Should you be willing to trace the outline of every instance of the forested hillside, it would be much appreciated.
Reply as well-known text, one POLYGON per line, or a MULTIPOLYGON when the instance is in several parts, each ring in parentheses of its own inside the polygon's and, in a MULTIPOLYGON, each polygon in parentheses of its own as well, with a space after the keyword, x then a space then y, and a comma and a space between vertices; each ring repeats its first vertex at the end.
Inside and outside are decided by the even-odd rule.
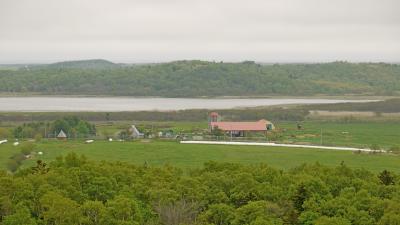
POLYGON ((228 225, 307 224, 326 225, 330 224, 347 225, 389 225, 400 224, 400 192, 398 175, 386 171, 376 174, 361 169, 351 170, 343 163, 335 168, 324 167, 318 164, 301 166, 289 171, 282 171, 263 165, 248 166, 228 163, 208 163, 202 168, 187 172, 170 166, 152 167, 145 164, 138 166, 118 162, 114 163, 107 162, 95 163, 71 153, 64 158, 59 158, 49 165, 39 161, 35 167, 20 171, 13 175, 0 172, 0 224, 5 225, 23 224, 28 225, 44 224, 83 225, 115 225, 119 224, 130 225, 228 225))
POLYGON ((112 63, 112 62, 100 59, 96 59, 94 60, 90 60, 70 61, 60 62, 48 65, 43 65, 44 69, 48 68, 61 69, 106 69, 116 67, 119 65, 112 63))
POLYGON ((400 65, 396 64, 370 63, 357 64, 340 62, 321 64, 285 64, 261 65, 253 62, 233 63, 221 63, 198 61, 181 61, 168 63, 132 65, 116 64, 103 60, 82 61, 66 62, 40 66, 22 67, 18 70, 0 70, 0 93, 27 93, 77 95, 79 94, 96 95, 160 96, 169 97, 227 96, 250 96, 283 95, 295 96, 302 95, 343 95, 347 94, 366 95, 400 95, 400 65))

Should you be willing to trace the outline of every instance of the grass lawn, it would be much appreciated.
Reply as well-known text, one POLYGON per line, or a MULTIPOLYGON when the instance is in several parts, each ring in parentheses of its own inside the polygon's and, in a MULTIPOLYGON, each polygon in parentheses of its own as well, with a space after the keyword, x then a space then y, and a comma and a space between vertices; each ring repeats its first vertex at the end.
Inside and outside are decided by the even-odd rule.
MULTIPOLYGON (((284 169, 292 168, 303 163, 313 163, 318 162, 325 165, 332 166, 339 165, 343 160, 347 166, 355 168, 365 168, 375 172, 387 169, 393 171, 400 172, 400 157, 392 155, 382 155, 356 154, 346 151, 334 151, 311 149, 303 149, 276 147, 252 146, 234 146, 180 144, 175 142, 155 141, 148 143, 138 142, 116 142, 96 141, 91 144, 84 144, 83 141, 69 141, 65 142, 57 141, 43 141, 38 143, 35 151, 41 151, 44 153, 40 158, 46 161, 50 161, 61 155, 65 155, 70 152, 74 152, 78 154, 83 154, 92 160, 116 160, 139 164, 147 163, 154 166, 170 164, 184 169, 198 167, 210 160, 222 162, 232 162, 249 164, 254 163, 265 163, 277 168, 284 169)), ((20 147, 15 147, 10 143, 0 145, 0 164, 1 168, 5 168, 5 164, 11 155, 20 151, 20 147)), ((25 160, 23 166, 32 166, 39 157, 33 159, 25 160)))

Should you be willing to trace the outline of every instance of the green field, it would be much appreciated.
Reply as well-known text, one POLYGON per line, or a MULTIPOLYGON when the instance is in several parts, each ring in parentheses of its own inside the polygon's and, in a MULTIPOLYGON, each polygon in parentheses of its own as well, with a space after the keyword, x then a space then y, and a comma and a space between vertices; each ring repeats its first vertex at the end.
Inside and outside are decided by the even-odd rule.
MULTIPOLYGON (((116 160, 139 164, 147 163, 153 165, 171 164, 183 168, 192 168, 197 167, 210 160, 222 162, 255 163, 266 163, 274 167, 285 169, 292 168, 303 163, 312 163, 319 162, 325 165, 334 166, 344 161, 349 167, 364 168, 374 171, 380 171, 384 169, 400 172, 400 156, 385 154, 382 155, 356 154, 351 152, 273 147, 241 146, 185 145, 172 141, 151 140, 147 143, 139 141, 115 142, 109 142, 98 140, 91 144, 84 144, 84 140, 77 140, 62 142, 51 140, 43 140, 36 144, 35 152, 41 151, 45 153, 41 157, 46 161, 50 161, 61 155, 71 152, 82 154, 93 160, 116 160)), ((400 126, 398 122, 373 121, 307 121, 301 123, 303 129, 297 130, 297 122, 275 122, 276 130, 268 135, 268 140, 285 143, 310 144, 321 144, 322 138, 322 145, 355 147, 368 148, 374 145, 380 148, 385 149, 400 145, 400 126)), ((127 129, 133 122, 144 132, 156 133, 161 130, 172 130, 177 133, 207 133, 207 122, 148 122, 144 121, 138 122, 118 121, 114 122, 96 122, 97 138, 105 139, 105 135, 116 138, 119 132, 127 129)), ((21 147, 14 147, 11 143, 12 137, 9 143, 0 145, 0 167, 5 168, 8 161, 11 156, 21 151, 21 147)), ((16 124, 3 123, 1 127, 11 133, 13 128, 16 124)), ((37 158, 24 161, 23 166, 33 165, 37 158)))
MULTIPOLYGON (((287 169, 292 168, 303 163, 313 163, 318 162, 325 165, 334 166, 339 165, 342 161, 350 167, 357 168, 365 168, 374 171, 380 171, 385 169, 400 172, 400 157, 386 154, 378 155, 364 154, 355 154, 351 152, 343 151, 336 151, 309 149, 305 149, 274 147, 248 146, 228 146, 180 144, 175 142, 159 141, 155 141, 147 143, 138 141, 134 142, 116 142, 96 141, 91 144, 84 144, 83 141, 42 141, 36 145, 36 152, 41 151, 45 154, 25 161, 23 166, 29 166, 34 164, 36 160, 40 158, 48 162, 61 155, 65 155, 70 152, 74 152, 78 154, 82 154, 92 160, 102 160, 123 161, 138 164, 159 165, 170 164, 184 169, 199 167, 205 162, 210 161, 246 163, 244 164, 264 163, 280 169, 287 169)), ((15 147, 8 143, 0 145, 0 163, 3 169, 6 162, 11 155, 20 151, 20 147, 15 147)))
POLYGON ((285 131, 282 131, 282 136, 279 140, 287 142, 302 142, 314 144, 321 144, 321 138, 322 140, 322 145, 337 146, 346 146, 353 147, 368 148, 372 145, 377 145, 382 148, 386 149, 400 144, 400 126, 399 122, 355 122, 311 121, 302 123, 302 130, 297 130, 296 124, 292 122, 285 122, 276 124, 278 128, 285 129, 285 131), (321 131, 322 133, 322 139, 321 136, 321 131))
MULTIPOLYGON (((297 122, 276 122, 275 125, 277 129, 268 135, 268 140, 273 141, 287 143, 296 143, 320 145, 335 146, 357 147, 362 148, 369 148, 374 144, 384 149, 388 149, 393 146, 400 145, 400 126, 398 122, 372 121, 356 121, 352 122, 334 121, 308 121, 300 123, 302 127, 301 131, 297 129, 297 122)), ((138 127, 143 130, 157 130, 170 129, 178 133, 203 132, 207 130, 207 122, 138 122, 138 127)), ((129 123, 119 122, 111 125, 103 124, 97 124, 96 128, 100 134, 110 134, 115 135, 124 128, 129 127, 129 123)))

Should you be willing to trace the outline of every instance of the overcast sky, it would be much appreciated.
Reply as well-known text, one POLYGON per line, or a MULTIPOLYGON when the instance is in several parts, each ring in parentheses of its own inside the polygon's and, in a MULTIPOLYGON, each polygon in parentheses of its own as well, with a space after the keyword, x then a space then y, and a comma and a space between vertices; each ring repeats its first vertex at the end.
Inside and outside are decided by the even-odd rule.
POLYGON ((0 63, 43 63, 67 60, 102 58, 117 62, 160 62, 187 59, 192 59, 233 61, 254 60, 260 62, 321 62, 338 60, 400 62, 400 0, 0 0, 0 63))

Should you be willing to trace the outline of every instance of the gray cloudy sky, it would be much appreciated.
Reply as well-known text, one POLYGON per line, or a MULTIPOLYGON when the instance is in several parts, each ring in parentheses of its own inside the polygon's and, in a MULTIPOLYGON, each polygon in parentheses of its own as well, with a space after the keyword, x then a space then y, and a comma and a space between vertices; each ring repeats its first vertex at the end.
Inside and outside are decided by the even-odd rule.
POLYGON ((339 60, 400 62, 400 0, 394 0, 167 0, 0 0, 0 63, 39 63, 92 58, 102 58, 118 62, 155 62, 188 59, 218 60, 231 61, 253 60, 263 62, 315 62, 339 60))

